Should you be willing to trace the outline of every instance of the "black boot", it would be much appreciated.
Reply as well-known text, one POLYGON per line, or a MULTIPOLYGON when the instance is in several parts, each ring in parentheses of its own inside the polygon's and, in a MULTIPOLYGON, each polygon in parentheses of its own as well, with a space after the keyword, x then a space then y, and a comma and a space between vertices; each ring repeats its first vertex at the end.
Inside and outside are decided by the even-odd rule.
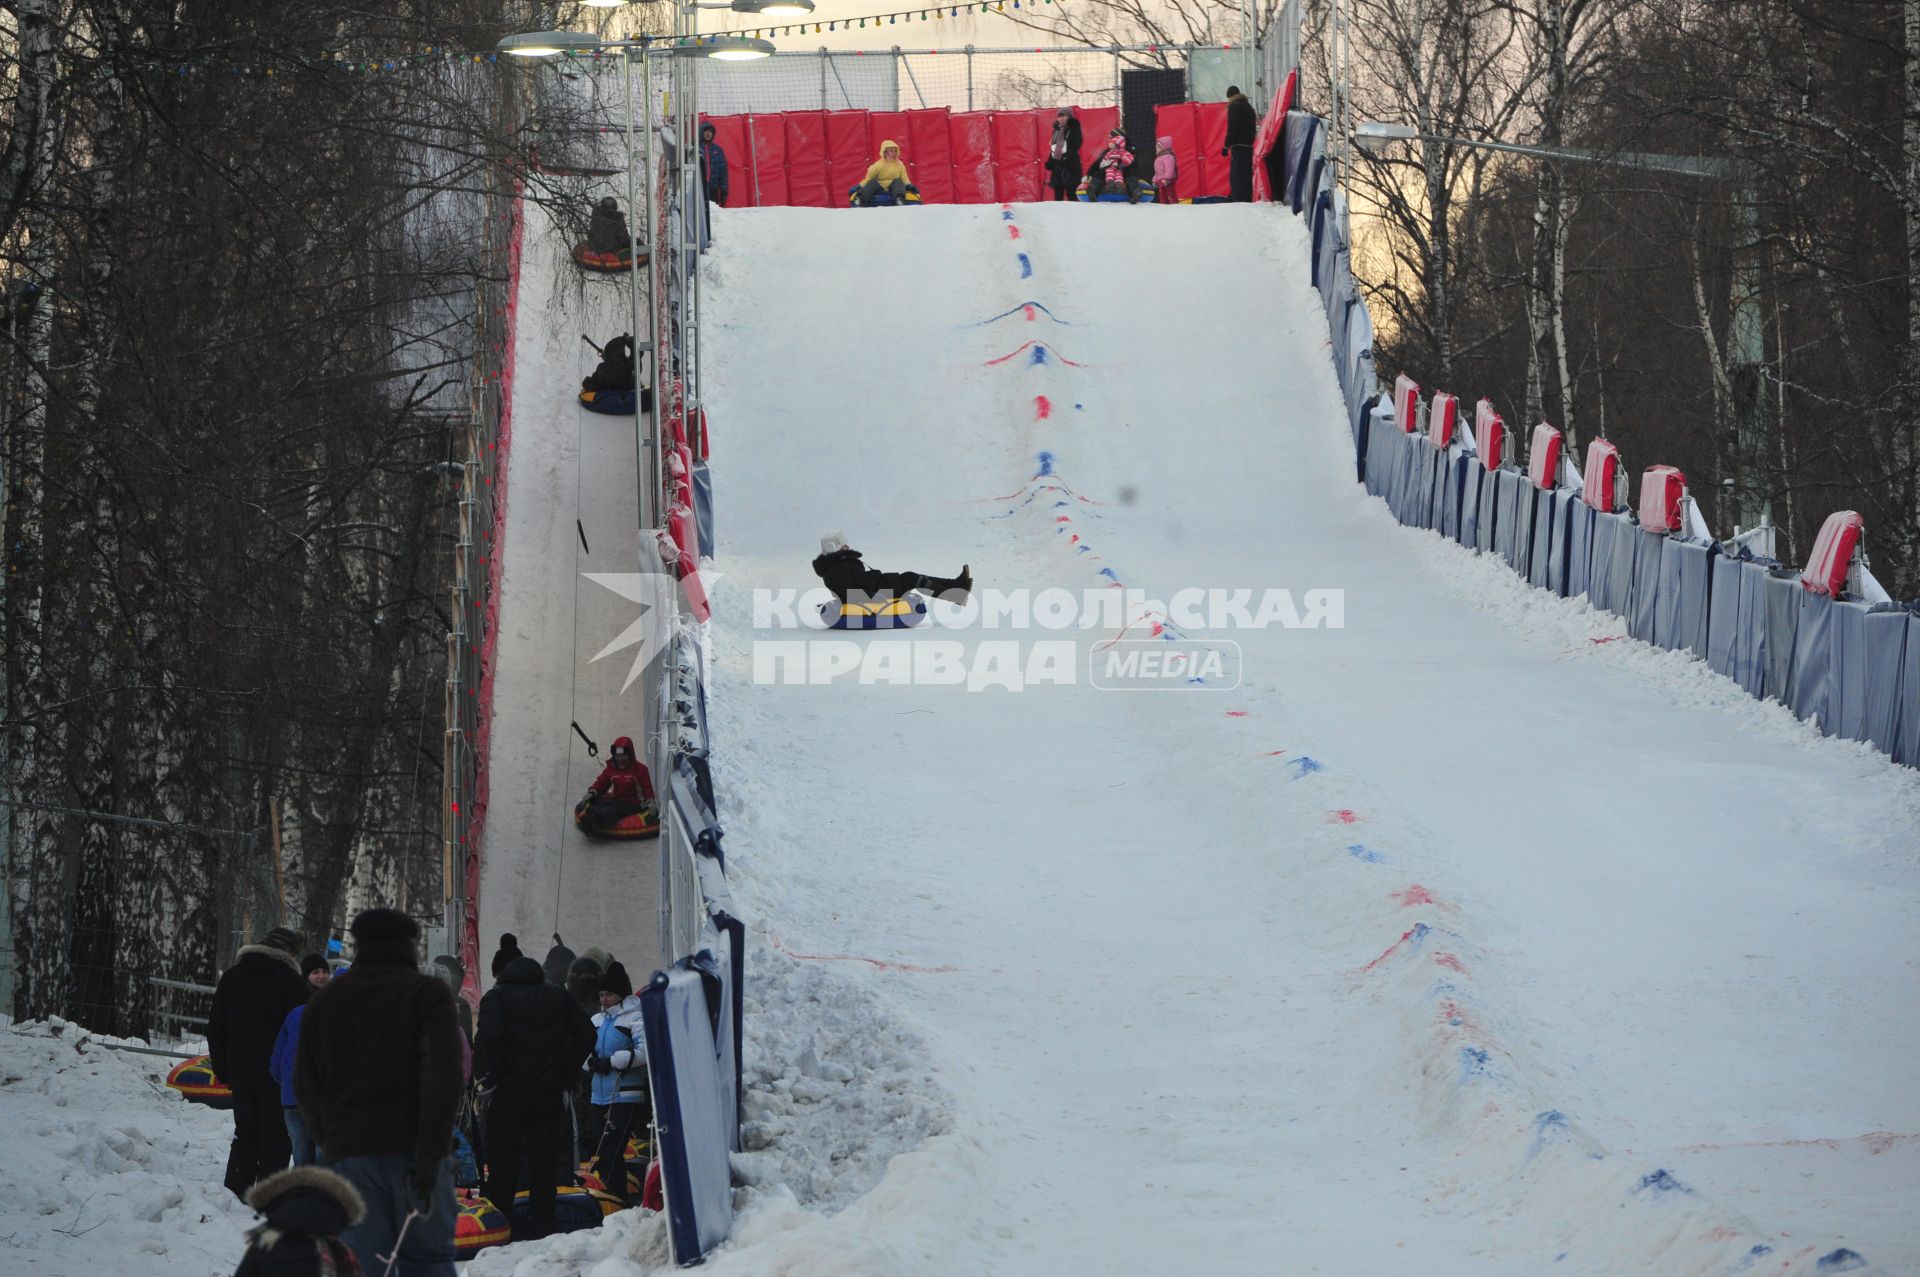
POLYGON ((963 604, 969 600, 973 583, 969 565, 964 565, 959 577, 945 579, 922 577, 920 587, 944 602, 963 604))

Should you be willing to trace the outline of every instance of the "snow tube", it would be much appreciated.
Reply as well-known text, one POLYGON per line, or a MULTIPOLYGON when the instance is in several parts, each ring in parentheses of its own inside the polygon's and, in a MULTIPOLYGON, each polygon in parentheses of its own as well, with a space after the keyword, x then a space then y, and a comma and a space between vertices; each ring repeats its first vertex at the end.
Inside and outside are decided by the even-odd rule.
POLYGON ((573 821, 579 829, 590 837, 624 840, 636 840, 656 837, 659 832, 659 821, 657 810, 650 809, 621 818, 608 829, 590 829, 584 824, 585 810, 576 810, 573 821))
POLYGON ((476 1194, 462 1194, 457 1203, 460 1208, 456 1218, 455 1248, 457 1259, 470 1259, 484 1248, 505 1244, 512 1239, 507 1217, 487 1199, 476 1194))
MULTIPOLYGON (((565 1233, 599 1227, 605 1217, 625 1208, 622 1201, 603 1192, 575 1185, 564 1185, 557 1188, 555 1202, 554 1233, 565 1233)), ((512 1221, 515 1229, 524 1231, 532 1227, 532 1211, 529 1190, 521 1190, 516 1194, 512 1221)))
POLYGON ((1129 177, 1128 182, 1130 194, 1115 192, 1104 192, 1096 198, 1089 196, 1090 178, 1083 178, 1075 193, 1075 198, 1081 202, 1094 202, 1146 204, 1153 203, 1155 194, 1151 184, 1143 180, 1129 177))
POLYGON ((651 395, 646 389, 603 391, 583 390, 578 397, 582 406, 589 411, 605 415, 635 415, 637 405, 644 404, 650 411, 651 405, 651 395))
POLYGON ((645 1179, 641 1203, 643 1208, 652 1211, 659 1212, 664 1210, 664 1197, 661 1179, 660 1163, 656 1160, 649 1165, 645 1179))
POLYGON ((574 262, 584 269, 599 273, 621 273, 631 271, 635 266, 646 267, 650 254, 641 252, 636 259, 624 253, 603 253, 590 250, 584 241, 573 246, 571 253, 574 262))
MULTIPOLYGON (((866 207, 887 207, 894 206, 898 203, 904 205, 918 205, 923 202, 918 188, 913 185, 906 185, 903 199, 897 201, 888 191, 881 191, 877 193, 872 204, 866 207)), ((848 189, 847 202, 849 207, 861 207, 858 198, 859 184, 848 189)))
MULTIPOLYGON (((582 1167, 577 1177, 582 1187, 617 1200, 624 1195, 609 1190, 604 1182, 591 1168, 591 1163, 582 1167)), ((625 1166, 626 1187, 624 1198, 635 1200, 640 1196, 644 1167, 637 1171, 634 1167, 640 1163, 625 1166)))
POLYGON ((230 1088, 215 1076, 208 1056, 202 1055, 176 1065, 167 1076, 165 1084, 190 1100, 217 1109, 231 1108, 233 1098, 230 1088))
POLYGON ((871 603, 842 602, 837 603, 830 601, 821 605, 822 618, 830 628, 846 630, 867 630, 909 628, 918 625, 927 615, 926 601, 915 592, 893 598, 871 603))

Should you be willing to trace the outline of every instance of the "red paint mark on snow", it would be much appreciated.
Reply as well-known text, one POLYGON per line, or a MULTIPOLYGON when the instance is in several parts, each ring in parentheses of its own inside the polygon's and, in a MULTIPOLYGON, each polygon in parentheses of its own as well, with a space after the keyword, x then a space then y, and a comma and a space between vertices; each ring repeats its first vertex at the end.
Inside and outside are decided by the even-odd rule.
POLYGON ((1603 637, 1590 638, 1589 643, 1593 645, 1602 645, 1620 641, 1628 637, 1627 635, 1615 635, 1603 637))
POLYGON ((1419 905, 1430 905, 1434 902, 1428 890, 1419 884, 1413 884, 1402 891, 1391 893, 1389 897, 1399 902, 1404 908, 1419 905))
POLYGON ((1072 522, 1070 516, 1056 516, 1056 524, 1072 522))
POLYGON ((1248 711, 1242 710, 1225 711, 1226 716, 1230 717, 1243 718, 1248 716, 1248 711))
POLYGON ((1026 304, 1024 307, 1025 318, 1027 322, 1035 322, 1037 318, 1035 307, 1031 304, 1026 304))
POLYGON ((1009 222, 1007 228, 1011 239, 1016 240, 1022 238, 1019 228, 1009 222))
POLYGON ((1409 940, 1413 934, 1413 930, 1409 929, 1396 941, 1363 968, 1363 972, 1372 970, 1377 967, 1409 940))
POLYGON ((1278 750, 1269 751, 1260 756, 1269 758, 1276 757, 1280 757, 1285 755, 1287 751, 1283 749, 1276 749, 1278 750))
POLYGON ((1434 960, 1435 964, 1455 971, 1464 975, 1468 973, 1462 963, 1452 953, 1440 953, 1435 955, 1434 960))
POLYGON ((1352 825, 1361 821, 1361 817, 1351 809, 1338 809, 1327 812, 1327 823, 1352 825))
POLYGON ((1036 420, 1046 420, 1050 417, 1052 409, 1050 401, 1044 394, 1035 397, 1036 420))
POLYGON ((1459 1027, 1471 1034, 1479 1034, 1479 1027, 1460 1005, 1451 999, 1440 1002, 1438 1017, 1441 1022, 1451 1027, 1459 1027))

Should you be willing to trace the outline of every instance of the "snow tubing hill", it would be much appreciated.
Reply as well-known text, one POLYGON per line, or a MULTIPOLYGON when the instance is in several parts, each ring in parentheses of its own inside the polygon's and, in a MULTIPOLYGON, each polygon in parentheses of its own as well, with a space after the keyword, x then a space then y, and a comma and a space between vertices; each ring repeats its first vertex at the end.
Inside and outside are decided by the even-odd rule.
POLYGON ((637 266, 645 267, 648 263, 650 254, 645 252, 638 254, 637 259, 626 254, 597 252, 589 248, 584 241, 575 245, 571 251, 574 262, 585 270, 601 273, 617 273, 626 272, 637 266))
POLYGON ((637 407, 643 404, 651 410, 651 393, 646 390, 625 390, 605 391, 583 390, 578 397, 580 403, 586 410, 604 415, 635 415, 637 407))
POLYGON ((584 811, 575 812, 574 822, 579 829, 590 837, 620 840, 636 840, 656 837, 659 832, 659 820, 657 811, 642 811, 622 818, 606 829, 589 829, 586 824, 584 811))
POLYGON ((165 1084, 190 1100, 217 1109, 231 1108, 233 1100, 231 1089, 215 1076, 208 1056, 202 1055, 176 1065, 166 1077, 165 1084))
POLYGON ((821 615, 829 628, 847 630, 872 630, 909 628, 919 625, 925 618, 928 610, 925 600, 915 592, 905 595, 872 603, 828 602, 821 605, 821 615))

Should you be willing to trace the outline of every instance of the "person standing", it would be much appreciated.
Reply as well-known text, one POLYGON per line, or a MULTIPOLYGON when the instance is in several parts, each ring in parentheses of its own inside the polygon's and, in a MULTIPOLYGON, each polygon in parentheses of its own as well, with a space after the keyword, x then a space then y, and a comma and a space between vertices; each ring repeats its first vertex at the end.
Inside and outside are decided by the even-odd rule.
POLYGON ((1062 107, 1057 112, 1052 131, 1047 158, 1044 165, 1050 175, 1049 182, 1054 201, 1073 200, 1083 174, 1081 148, 1083 137, 1081 124, 1071 107, 1062 107))
POLYGON ((594 1030, 586 1014, 564 988, 548 983, 539 962, 524 956, 511 963, 481 1001, 478 1020, 478 1044, 491 1075, 492 1091, 485 1134, 488 1154, 487 1180, 482 1194, 512 1220, 515 1200, 523 1178, 529 1191, 530 1229, 515 1232, 514 1241, 537 1239, 553 1232, 558 1170, 567 1135, 567 1095, 594 1043, 594 1030))
POLYGON ((602 978, 600 989, 601 1011, 592 1019, 597 1034, 592 1054, 586 1065, 593 1075, 593 1101, 607 1112, 596 1153, 595 1171, 607 1191, 627 1201, 628 1187, 625 1153, 628 1138, 637 1123, 644 1125, 650 1116, 646 1045, 641 1022, 641 1003, 623 966, 614 961, 602 978))
POLYGON ((305 945, 299 933, 276 927, 257 943, 241 947, 236 963, 221 976, 214 992, 207 1030, 210 1061, 214 1074, 232 1089, 234 1129, 224 1180, 226 1188, 243 1201, 254 1183, 287 1167, 292 1152, 276 1083, 269 1070, 274 1046, 289 1011, 305 1003, 310 990, 300 973, 300 954, 305 945))
POLYGON ((298 1107, 326 1165, 354 1186, 365 1204, 365 1216, 341 1235, 364 1270, 387 1272, 386 1255, 393 1255, 395 1277, 454 1277, 456 1210, 449 1154, 464 1081, 463 1046, 451 994, 443 980, 417 970, 418 924, 401 911, 378 907, 359 913, 349 928, 356 947, 352 972, 315 995, 301 1022, 294 1079, 298 1107))
POLYGON ((1222 155, 1229 158, 1230 195, 1229 202, 1251 202, 1253 197, 1253 149, 1257 128, 1257 119, 1254 107, 1235 85, 1227 89, 1227 126, 1222 155))

